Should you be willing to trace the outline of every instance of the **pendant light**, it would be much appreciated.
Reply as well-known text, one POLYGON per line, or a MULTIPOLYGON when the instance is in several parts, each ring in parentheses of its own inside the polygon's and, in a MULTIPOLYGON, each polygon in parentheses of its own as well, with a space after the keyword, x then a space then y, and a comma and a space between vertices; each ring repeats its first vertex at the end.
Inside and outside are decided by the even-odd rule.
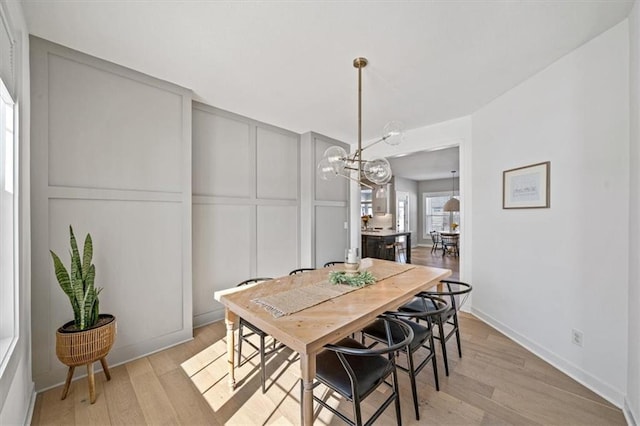
POLYGON ((454 189, 455 185, 454 174, 457 172, 454 170, 455 171, 451 171, 452 175, 452 195, 450 199, 445 203, 443 207, 443 211, 448 212, 459 212, 460 208, 460 203, 459 199, 455 198, 454 195, 454 189))
POLYGON ((389 145, 397 145, 404 140, 404 129, 402 123, 395 121, 389 122, 383 129, 382 137, 365 146, 362 145, 362 69, 367 66, 368 60, 362 57, 354 58, 353 65, 358 71, 358 138, 356 151, 350 155, 340 146, 332 146, 327 149, 317 166, 317 173, 320 179, 328 180, 338 176, 357 182, 362 186, 372 189, 376 186, 375 194, 376 198, 386 198, 386 191, 383 185, 389 182, 392 177, 391 166, 386 158, 374 158, 367 160, 362 159, 362 153, 365 149, 383 141, 389 145))

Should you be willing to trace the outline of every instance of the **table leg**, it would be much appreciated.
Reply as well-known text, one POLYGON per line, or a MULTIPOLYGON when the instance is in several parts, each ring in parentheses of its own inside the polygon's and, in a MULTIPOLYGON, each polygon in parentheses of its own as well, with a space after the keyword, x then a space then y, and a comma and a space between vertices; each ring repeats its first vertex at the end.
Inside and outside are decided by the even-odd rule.
POLYGON ((309 426, 313 425, 314 416, 313 411, 313 384, 316 373, 316 359, 315 354, 300 354, 300 363, 302 382, 301 418, 301 424, 304 426, 309 426))
POLYGON ((407 264, 411 264, 411 233, 409 233, 407 234, 406 243, 406 262, 407 264))
POLYGON ((228 372, 229 373, 228 382, 229 386, 232 390, 235 389, 234 357, 235 355, 235 336, 234 331, 237 320, 237 315, 231 311, 227 307, 225 310, 225 317, 227 345, 227 350, 228 372))

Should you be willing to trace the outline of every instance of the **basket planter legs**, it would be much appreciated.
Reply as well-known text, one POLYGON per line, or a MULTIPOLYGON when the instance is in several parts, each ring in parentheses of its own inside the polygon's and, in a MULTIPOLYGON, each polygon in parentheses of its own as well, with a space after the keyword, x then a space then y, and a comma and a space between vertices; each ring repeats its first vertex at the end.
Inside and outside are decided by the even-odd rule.
POLYGON ((89 385, 90 403, 94 403, 96 399, 95 390, 95 381, 93 365, 95 361, 100 361, 107 380, 111 378, 107 362, 105 358, 113 345, 116 332, 116 321, 114 315, 101 314, 98 325, 90 329, 79 331, 68 331, 69 326, 73 324, 73 320, 56 331, 56 353, 60 361, 69 367, 61 399, 65 399, 67 395, 76 366, 86 365, 89 385))

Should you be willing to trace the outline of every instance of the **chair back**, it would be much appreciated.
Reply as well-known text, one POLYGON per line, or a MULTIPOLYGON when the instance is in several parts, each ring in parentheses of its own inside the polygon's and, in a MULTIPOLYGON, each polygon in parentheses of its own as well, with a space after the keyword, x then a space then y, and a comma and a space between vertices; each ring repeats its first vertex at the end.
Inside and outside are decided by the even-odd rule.
POLYGON ((453 307, 448 301, 441 297, 429 295, 424 292, 419 294, 416 298, 420 303, 412 303, 412 310, 403 310, 387 313, 395 317, 411 319, 426 319, 430 327, 431 326, 433 319, 438 317, 453 307), (419 305, 421 310, 413 310, 418 307, 419 305))
POLYGON ((420 294, 428 296, 448 297, 450 302, 452 311, 458 311, 463 304, 464 304, 472 290, 472 285, 461 281, 453 280, 441 280, 441 283, 446 285, 447 290, 439 291, 427 291, 420 294))
POLYGON ((436 231, 431 231, 429 232, 433 244, 437 244, 440 243, 441 239, 441 238, 440 234, 436 231))
POLYGON ((344 264, 344 261, 328 261, 330 262, 326 262, 324 265, 325 268, 331 266, 340 264, 344 264))
POLYGON ((444 235, 440 234, 441 241, 443 245, 448 246, 450 246, 457 245, 459 240, 459 235, 444 235))
POLYGON ((265 281, 268 281, 274 279, 272 278, 263 277, 261 278, 251 278, 241 282, 235 286, 238 287, 249 284, 258 283, 265 281))
POLYGON ((297 268, 299 269, 295 269, 290 272, 289 275, 294 275, 302 273, 308 271, 312 271, 316 269, 314 268, 297 268))
POLYGON ((342 362, 344 358, 340 355, 372 356, 376 356, 396 352, 404 348, 411 343, 414 337, 413 330, 406 324, 390 315, 384 314, 377 317, 384 321, 387 341, 387 345, 371 347, 372 348, 356 348, 344 346, 339 346, 331 344, 325 345, 325 349, 333 351, 337 353, 342 362), (392 327, 398 327, 402 331, 403 339, 395 340, 392 331, 392 327))

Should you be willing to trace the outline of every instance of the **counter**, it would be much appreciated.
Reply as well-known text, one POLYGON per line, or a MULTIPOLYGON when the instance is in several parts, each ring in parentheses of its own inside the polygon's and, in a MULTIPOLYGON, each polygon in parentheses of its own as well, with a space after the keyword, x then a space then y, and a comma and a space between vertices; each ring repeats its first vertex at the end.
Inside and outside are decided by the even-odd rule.
POLYGON ((382 247, 397 241, 397 237, 405 236, 406 238, 405 244, 406 252, 406 263, 411 263, 411 232, 400 232, 392 230, 386 230, 374 230, 362 231, 361 233, 362 245, 362 257, 380 258, 381 259, 395 261, 395 250, 384 250, 382 247))

